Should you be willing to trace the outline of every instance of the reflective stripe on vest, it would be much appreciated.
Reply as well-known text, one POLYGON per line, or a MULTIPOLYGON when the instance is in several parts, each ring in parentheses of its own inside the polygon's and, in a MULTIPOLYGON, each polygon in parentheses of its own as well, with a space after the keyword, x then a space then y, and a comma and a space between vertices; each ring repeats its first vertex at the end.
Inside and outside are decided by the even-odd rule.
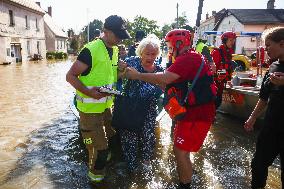
POLYGON ((113 98, 110 96, 104 97, 99 99, 89 98, 84 98, 80 96, 76 95, 76 100, 77 100, 83 103, 105 103, 108 101, 106 100, 110 100, 113 98))
MULTIPOLYGON (((223 81, 227 81, 231 80, 231 75, 233 71, 232 68, 232 63, 230 59, 230 62, 226 61, 224 52, 223 51, 221 48, 218 48, 219 53, 221 57, 221 62, 219 71, 220 70, 224 70, 222 69, 226 70, 225 76, 221 77, 217 77, 218 80, 223 81)), ((228 56, 227 59, 229 59, 228 56)), ((217 71, 218 73, 218 70, 217 71)))
POLYGON ((206 47, 207 45, 201 42, 199 42, 196 47, 196 52, 202 53, 202 51, 205 45, 206 47))
MULTIPOLYGON (((111 100, 112 98, 112 96, 107 96, 99 99, 89 98, 85 98, 78 95, 76 95, 76 100, 77 100, 83 103, 105 103, 108 101, 106 100, 111 100)), ((113 86, 111 85, 107 85, 104 87, 108 87, 110 88, 113 86)), ((92 86, 88 86, 89 87, 86 87, 90 89, 94 87, 92 86)))
MULTIPOLYGON (((79 79, 84 85, 89 87, 87 88, 106 86, 115 86, 115 82, 117 81, 117 73, 118 51, 118 47, 113 47, 113 52, 112 59, 109 58, 108 52, 104 43, 100 38, 96 40, 91 42, 85 45, 84 49, 85 48, 89 49, 92 59, 92 68, 89 74, 85 76, 79 75, 79 79)), ((113 103, 113 97, 109 97, 100 99, 94 99, 84 94, 79 91, 76 91, 77 107, 81 112, 88 113, 101 113, 105 111, 105 109, 112 107, 113 103)))

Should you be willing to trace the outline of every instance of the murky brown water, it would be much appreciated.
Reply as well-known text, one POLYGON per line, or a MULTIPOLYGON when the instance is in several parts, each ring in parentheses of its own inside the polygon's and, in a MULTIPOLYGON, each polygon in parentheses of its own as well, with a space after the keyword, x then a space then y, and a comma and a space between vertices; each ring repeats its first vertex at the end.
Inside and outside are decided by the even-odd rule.
MULTIPOLYGON (((96 188, 119 189, 168 189, 176 187, 177 179, 170 135, 170 120, 167 116, 163 117, 157 130, 158 143, 155 158, 153 162, 153 169, 151 173, 135 176, 127 175, 123 166, 119 166, 114 162, 108 166, 108 175, 104 183, 100 186, 95 187, 90 184, 86 177, 87 168, 85 163, 86 155, 79 135, 76 118, 70 110, 69 105, 72 99, 74 90, 65 80, 65 74, 71 65, 71 61, 49 63, 45 62, 30 62, 5 66, 0 65, 0 176, 0 189, 7 189, 82 189, 96 188)), ((253 154, 257 132, 248 135, 242 128, 242 121, 218 113, 216 123, 211 129, 203 148, 199 153, 194 154, 190 157, 194 162, 193 188, 210 189, 244 189, 249 188, 250 176, 250 162, 253 154)), ((278 158, 270 168, 267 188, 280 189, 280 163, 278 158)))

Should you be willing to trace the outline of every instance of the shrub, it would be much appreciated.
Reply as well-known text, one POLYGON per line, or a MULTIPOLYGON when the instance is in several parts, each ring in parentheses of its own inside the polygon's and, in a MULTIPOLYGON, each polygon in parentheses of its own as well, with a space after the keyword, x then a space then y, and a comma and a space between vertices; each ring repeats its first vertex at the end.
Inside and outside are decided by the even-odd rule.
POLYGON ((52 51, 48 51, 46 54, 46 58, 49 60, 52 59, 66 59, 67 57, 67 53, 63 52, 52 51))

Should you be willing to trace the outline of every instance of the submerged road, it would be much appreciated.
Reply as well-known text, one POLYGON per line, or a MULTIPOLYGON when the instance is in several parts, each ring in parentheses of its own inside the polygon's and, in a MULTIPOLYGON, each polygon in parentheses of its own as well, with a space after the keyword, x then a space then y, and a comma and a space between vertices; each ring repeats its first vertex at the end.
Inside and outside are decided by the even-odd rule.
MULTIPOLYGON (((94 188, 117 189, 174 189, 178 181, 172 149, 172 144, 170 134, 170 118, 165 114, 156 129, 157 141, 155 157, 152 161, 152 171, 137 175, 128 175, 124 165, 117 160, 111 162, 108 166, 106 179, 102 184, 95 186, 88 182, 86 175, 87 170, 85 149, 80 139, 77 120, 69 106, 72 99, 74 90, 65 80, 65 74, 72 64, 72 60, 53 62, 27 62, 20 64, 13 64, 5 66, 0 65, 0 177, 0 189, 89 189, 94 188)), ((255 143, 258 130, 248 134, 242 129, 243 121, 223 114, 217 114, 216 123, 212 126, 201 151, 191 155, 194 164, 193 189, 248 189, 250 185, 250 164, 255 147, 255 143)), ((280 162, 278 158, 270 168, 267 188, 280 189, 280 162)))

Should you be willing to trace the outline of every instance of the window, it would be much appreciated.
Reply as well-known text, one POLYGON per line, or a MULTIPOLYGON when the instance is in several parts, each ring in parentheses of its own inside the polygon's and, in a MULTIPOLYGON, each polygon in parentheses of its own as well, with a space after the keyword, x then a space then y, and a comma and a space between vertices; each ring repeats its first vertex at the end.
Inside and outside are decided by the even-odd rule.
POLYGON ((9 10, 9 16, 10 22, 10 26, 15 26, 14 17, 13 11, 11 10, 9 10))
POLYGON ((30 28, 29 23, 28 16, 26 14, 25 19, 26 29, 29 29, 30 28))
POLYGON ((38 20, 36 17, 36 30, 39 31, 38 20))
POLYGON ((31 54, 30 49, 30 41, 27 41, 27 54, 30 55, 31 54))
POLYGON ((11 53, 10 48, 6 48, 7 56, 11 56, 11 53))
POLYGON ((40 41, 37 41, 37 53, 40 54, 40 41))

